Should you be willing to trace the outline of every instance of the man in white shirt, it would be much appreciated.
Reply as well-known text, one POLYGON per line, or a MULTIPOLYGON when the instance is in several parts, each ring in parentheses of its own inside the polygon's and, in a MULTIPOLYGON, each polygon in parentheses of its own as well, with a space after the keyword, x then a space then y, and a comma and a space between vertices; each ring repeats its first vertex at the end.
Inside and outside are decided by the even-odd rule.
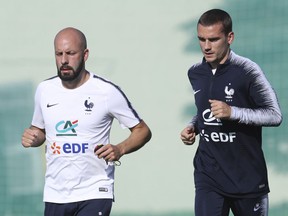
POLYGON ((109 215, 111 210, 114 196, 114 162, 119 160, 123 155, 136 151, 151 139, 151 130, 139 116, 122 90, 113 83, 85 70, 85 64, 89 54, 85 35, 80 31, 74 28, 65 28, 57 34, 54 41, 55 55, 58 75, 40 83, 35 94, 35 107, 31 126, 23 132, 22 145, 26 147, 37 147, 46 142, 46 159, 47 165, 44 190, 45 216, 82 216, 109 215), (123 127, 129 128, 131 132, 127 139, 115 145, 110 143, 110 130, 115 117, 123 127))

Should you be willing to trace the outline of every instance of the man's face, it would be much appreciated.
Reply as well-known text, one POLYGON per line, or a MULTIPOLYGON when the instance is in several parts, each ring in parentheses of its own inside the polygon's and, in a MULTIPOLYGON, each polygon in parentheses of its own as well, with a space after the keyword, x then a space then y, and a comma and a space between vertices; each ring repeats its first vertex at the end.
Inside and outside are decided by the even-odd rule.
POLYGON ((222 28, 223 28, 221 23, 219 23, 209 26, 204 26, 200 24, 199 23, 197 28, 199 43, 203 54, 207 62, 210 64, 212 68, 217 68, 218 65, 224 63, 228 57, 229 53, 230 45, 232 44, 234 37, 234 33, 232 32, 228 33, 228 36, 224 33, 222 28))
POLYGON ((84 68, 85 68, 85 55, 87 51, 82 49, 80 43, 75 36, 66 34, 57 38, 55 42, 55 53, 56 63, 58 74, 58 75, 62 81, 72 81, 76 79, 84 68))

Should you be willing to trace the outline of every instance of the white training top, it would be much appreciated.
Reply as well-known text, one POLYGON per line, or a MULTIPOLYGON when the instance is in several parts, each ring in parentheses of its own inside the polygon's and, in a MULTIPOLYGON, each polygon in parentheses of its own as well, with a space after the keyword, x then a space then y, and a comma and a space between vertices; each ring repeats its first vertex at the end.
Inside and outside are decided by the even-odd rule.
POLYGON ((75 89, 67 89, 63 87, 60 78, 56 76, 40 83, 36 91, 35 98, 35 108, 32 123, 32 125, 46 130, 46 159, 47 163, 46 176, 44 191, 44 202, 62 203, 66 203, 99 198, 114 198, 114 167, 113 163, 106 163, 103 159, 99 159, 94 153, 94 149, 97 144, 107 144, 111 142, 109 138, 111 126, 114 118, 118 120, 122 127, 130 128, 138 124, 141 120, 120 88, 109 81, 90 73, 89 80, 81 86, 75 89))

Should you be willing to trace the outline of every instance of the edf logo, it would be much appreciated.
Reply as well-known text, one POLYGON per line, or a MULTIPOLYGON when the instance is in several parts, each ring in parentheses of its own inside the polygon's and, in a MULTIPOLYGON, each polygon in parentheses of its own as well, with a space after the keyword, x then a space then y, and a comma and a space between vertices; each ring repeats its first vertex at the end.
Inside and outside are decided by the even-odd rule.
POLYGON ((84 143, 80 144, 76 143, 69 144, 71 143, 65 143, 63 146, 63 152, 66 153, 85 153, 88 148, 88 143, 84 143))
POLYGON ((88 150, 88 143, 80 143, 82 144, 76 143, 67 143, 63 144, 62 148, 54 142, 52 146, 51 144, 52 153, 55 154, 61 154, 62 150, 64 154, 71 154, 71 153, 75 154, 80 153, 86 153, 86 150, 88 150))

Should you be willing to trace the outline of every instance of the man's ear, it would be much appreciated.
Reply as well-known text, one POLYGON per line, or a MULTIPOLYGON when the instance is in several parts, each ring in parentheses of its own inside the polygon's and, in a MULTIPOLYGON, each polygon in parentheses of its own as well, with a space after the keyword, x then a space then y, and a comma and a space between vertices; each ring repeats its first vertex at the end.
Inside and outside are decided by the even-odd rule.
POLYGON ((233 43, 234 39, 234 32, 229 32, 231 33, 228 33, 227 39, 229 40, 227 40, 230 45, 233 43))
POLYGON ((88 59, 89 55, 89 49, 85 49, 84 52, 84 60, 86 61, 88 59))

